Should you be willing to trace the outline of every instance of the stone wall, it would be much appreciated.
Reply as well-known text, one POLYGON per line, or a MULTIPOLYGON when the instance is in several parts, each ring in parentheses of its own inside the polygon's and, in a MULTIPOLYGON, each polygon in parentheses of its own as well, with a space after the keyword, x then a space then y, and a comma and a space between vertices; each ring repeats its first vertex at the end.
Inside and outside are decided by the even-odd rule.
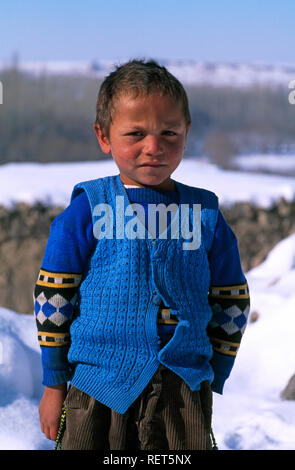
MULTIPOLYGON (((20 203, 11 210, 0 206, 0 305, 21 313, 33 313, 33 301, 32 294, 42 260, 52 220, 61 212, 62 208, 48 208, 41 204, 30 206, 20 203)), ((292 204, 282 200, 268 210, 252 206, 247 203, 236 204, 230 208, 223 208, 224 215, 238 237, 242 263, 243 268, 245 272, 261 263, 272 248, 281 240, 295 231, 295 200, 292 204)))
POLYGON ((258 265, 262 262, 273 247, 283 239, 295 232, 295 201, 289 203, 282 199, 269 209, 265 209, 253 206, 248 203, 240 203, 233 206, 229 209, 223 209, 223 213, 226 219, 230 224, 237 236, 239 241, 239 246, 243 267, 245 272, 258 265))
POLYGON ((50 225, 55 216, 63 209, 59 208, 47 208, 39 204, 34 206, 30 206, 20 203, 10 210, 0 206, 0 306, 14 310, 20 313, 33 313, 33 290, 41 264, 46 244, 50 229, 50 225))

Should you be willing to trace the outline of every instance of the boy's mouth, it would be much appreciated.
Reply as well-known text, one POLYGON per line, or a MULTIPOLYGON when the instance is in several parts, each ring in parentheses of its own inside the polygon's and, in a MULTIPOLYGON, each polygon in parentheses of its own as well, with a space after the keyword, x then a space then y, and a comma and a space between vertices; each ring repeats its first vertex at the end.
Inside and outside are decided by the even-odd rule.
POLYGON ((158 162, 147 162, 142 164, 139 166, 157 167, 166 166, 162 163, 158 162))

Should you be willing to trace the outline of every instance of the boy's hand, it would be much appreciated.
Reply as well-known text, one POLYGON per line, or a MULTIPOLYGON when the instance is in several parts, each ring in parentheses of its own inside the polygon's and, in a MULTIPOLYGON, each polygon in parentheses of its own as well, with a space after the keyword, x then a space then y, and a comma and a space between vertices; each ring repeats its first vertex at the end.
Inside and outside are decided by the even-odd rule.
POLYGON ((57 436, 63 403, 66 397, 67 393, 67 384, 65 383, 55 386, 46 386, 40 403, 39 410, 39 414, 41 430, 49 440, 56 440, 57 436))

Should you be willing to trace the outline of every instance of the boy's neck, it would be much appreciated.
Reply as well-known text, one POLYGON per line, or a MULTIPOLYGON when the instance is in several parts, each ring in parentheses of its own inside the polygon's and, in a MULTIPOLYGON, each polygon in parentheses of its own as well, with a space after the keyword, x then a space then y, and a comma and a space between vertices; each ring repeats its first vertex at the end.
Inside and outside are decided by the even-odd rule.
POLYGON ((142 188, 149 189, 160 190, 175 191, 176 189, 174 181, 171 179, 167 181, 162 184, 155 186, 147 186, 139 184, 135 184, 134 182, 130 183, 127 180, 126 183, 120 174, 121 181, 126 188, 142 188))

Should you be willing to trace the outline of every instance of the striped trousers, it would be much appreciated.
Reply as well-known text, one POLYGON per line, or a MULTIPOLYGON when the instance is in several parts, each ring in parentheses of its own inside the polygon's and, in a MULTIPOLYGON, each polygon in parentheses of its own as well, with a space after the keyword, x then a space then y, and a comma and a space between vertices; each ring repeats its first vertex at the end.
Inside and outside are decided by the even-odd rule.
POLYGON ((61 446, 62 450, 135 450, 212 450, 210 435, 212 410, 212 391, 208 382, 202 382, 200 391, 191 391, 183 380, 163 365, 161 365, 146 388, 138 398, 124 414, 120 414, 100 403, 75 387, 71 387, 64 403, 67 408, 66 419, 66 427, 61 446))

